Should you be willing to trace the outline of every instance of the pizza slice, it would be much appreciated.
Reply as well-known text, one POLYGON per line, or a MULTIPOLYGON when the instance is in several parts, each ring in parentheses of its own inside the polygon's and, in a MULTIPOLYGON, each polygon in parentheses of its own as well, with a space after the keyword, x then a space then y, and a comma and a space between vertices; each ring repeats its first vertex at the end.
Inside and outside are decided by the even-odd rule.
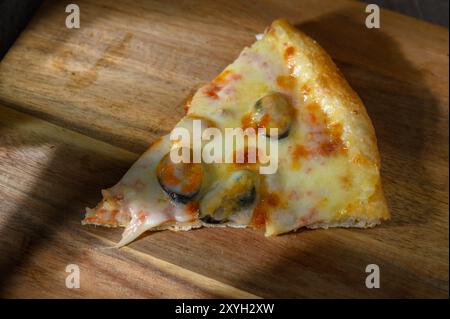
POLYGON ((244 49, 238 58, 213 80, 199 89, 188 104, 186 116, 175 126, 194 135, 188 142, 167 135, 157 140, 140 158, 116 185, 102 192, 104 198, 94 209, 87 209, 83 223, 112 227, 121 226, 126 227, 119 245, 126 245, 148 230, 187 230, 199 227, 248 227, 264 229, 267 236, 285 233, 304 227, 313 228, 344 227, 371 227, 390 217, 380 181, 380 161, 374 129, 360 99, 341 75, 329 56, 316 42, 293 27, 286 20, 276 20, 252 46, 244 49), (215 139, 215 149, 209 143, 216 134, 225 133, 234 128, 257 132, 246 136, 245 143, 226 143, 223 136, 215 139), (208 161, 198 155, 209 154, 215 159, 225 158, 218 153, 231 154, 232 162, 208 161), (276 167, 267 173, 268 160, 273 157, 276 161, 276 167), (189 159, 188 161, 174 160, 173 154, 189 159), (258 144, 253 143, 258 137, 258 144))

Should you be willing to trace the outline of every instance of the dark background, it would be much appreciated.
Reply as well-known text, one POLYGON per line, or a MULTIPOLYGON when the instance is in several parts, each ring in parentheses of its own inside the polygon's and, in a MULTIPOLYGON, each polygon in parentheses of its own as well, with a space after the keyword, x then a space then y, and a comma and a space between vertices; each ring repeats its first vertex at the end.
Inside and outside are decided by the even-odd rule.
POLYGON ((383 8, 398 12, 437 24, 447 27, 449 27, 449 0, 363 0, 361 2, 378 4, 382 8, 383 8))
MULTIPOLYGON (((40 0, 0 0, 0 59, 2 58, 36 10, 42 1, 40 0)), ((377 4, 381 7, 395 11, 421 19, 445 26, 448 28, 449 24, 449 0, 361 0, 364 2, 377 4)))

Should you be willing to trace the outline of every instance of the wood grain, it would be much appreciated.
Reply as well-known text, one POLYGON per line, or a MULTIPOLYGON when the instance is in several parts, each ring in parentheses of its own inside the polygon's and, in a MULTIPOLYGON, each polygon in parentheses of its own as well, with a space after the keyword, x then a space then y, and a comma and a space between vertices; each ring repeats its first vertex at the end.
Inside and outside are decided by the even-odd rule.
POLYGON ((0 263, 0 295, 7 297, 400 297, 448 297, 448 30, 383 10, 381 30, 369 30, 364 27, 364 5, 346 1, 171 1, 117 1, 78 1, 81 11, 81 29, 71 30, 64 28, 65 2, 46 2, 0 64, 0 263), (230 229, 202 229, 189 232, 158 232, 146 236, 124 249, 107 248, 120 237, 120 230, 80 226, 83 209, 99 200, 99 190, 115 183, 155 138, 168 132, 183 114, 181 104, 194 87, 211 79, 229 63, 274 19, 283 16, 314 38, 329 52, 351 84, 363 99, 376 128, 383 165, 383 182, 393 216, 391 221, 371 230, 351 230, 343 229, 304 231, 268 239, 257 231, 230 229), (73 262, 81 267, 81 289, 65 289, 65 266, 73 262), (365 288, 366 264, 377 263, 381 269, 381 289, 365 288))

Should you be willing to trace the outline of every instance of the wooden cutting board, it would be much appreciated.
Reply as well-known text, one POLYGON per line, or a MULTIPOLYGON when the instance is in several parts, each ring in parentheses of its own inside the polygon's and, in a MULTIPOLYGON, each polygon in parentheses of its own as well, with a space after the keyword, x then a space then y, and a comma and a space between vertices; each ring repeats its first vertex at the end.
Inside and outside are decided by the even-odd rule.
POLYGON ((448 297, 449 250, 448 231, 448 83, 448 30, 387 11, 381 11, 381 29, 366 29, 364 4, 346 1, 156 1, 134 0, 116 2, 78 0, 81 11, 81 29, 66 29, 65 1, 45 3, 0 64, 0 295, 4 297, 372 297, 448 297), (382 173, 385 190, 393 216, 392 220, 370 230, 346 229, 303 231, 267 239, 258 231, 230 229, 201 229, 189 232, 155 232, 120 250, 108 248, 120 238, 121 230, 80 226, 84 206, 94 206, 100 198, 100 189, 113 185, 153 140, 169 131, 183 114, 181 105, 193 88, 210 80, 237 57, 240 51, 254 41, 254 36, 279 17, 284 17, 313 37, 327 50, 364 101, 377 131, 383 167, 382 173), (380 266, 381 288, 367 290, 365 269, 369 263, 380 266), (81 274, 81 286, 78 290, 65 288, 68 264, 78 264, 81 274))

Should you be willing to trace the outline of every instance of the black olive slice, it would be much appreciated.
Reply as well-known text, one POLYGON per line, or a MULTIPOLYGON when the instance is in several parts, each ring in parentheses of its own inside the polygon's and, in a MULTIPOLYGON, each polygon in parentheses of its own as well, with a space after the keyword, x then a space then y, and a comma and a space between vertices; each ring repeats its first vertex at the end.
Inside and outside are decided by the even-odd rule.
POLYGON ((202 163, 174 163, 170 157, 170 153, 167 153, 161 160, 156 169, 158 181, 163 190, 167 193, 171 200, 177 203, 185 204, 192 200, 198 193, 201 187, 202 181, 202 163))
POLYGON ((271 93, 262 97, 255 103, 253 112, 251 118, 254 126, 260 128, 266 128, 266 137, 281 139, 288 136, 292 121, 295 114, 293 108, 287 99, 282 94, 276 93, 271 93), (277 128, 278 132, 275 136, 269 129, 277 128))

